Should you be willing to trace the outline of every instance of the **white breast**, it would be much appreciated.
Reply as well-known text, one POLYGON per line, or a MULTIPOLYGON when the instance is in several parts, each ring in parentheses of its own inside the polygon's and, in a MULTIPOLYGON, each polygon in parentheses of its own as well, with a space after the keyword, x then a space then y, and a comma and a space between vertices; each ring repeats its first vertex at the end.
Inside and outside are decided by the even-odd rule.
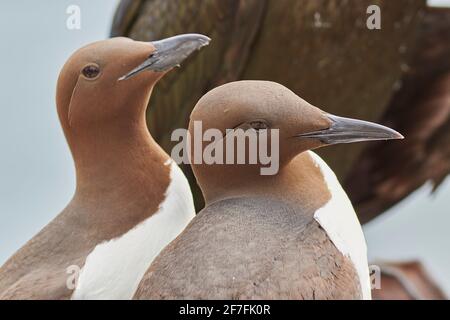
POLYGON ((330 239, 341 253, 352 261, 358 274, 362 290, 363 299, 371 299, 371 288, 369 271, 367 257, 367 248, 365 238, 359 220, 349 199, 334 173, 322 159, 313 152, 309 152, 316 164, 321 170, 328 187, 331 194, 331 199, 327 204, 315 212, 314 218, 327 233, 330 239))
POLYGON ((165 199, 159 208, 158 212, 153 215, 122 236, 97 245, 87 258, 84 266, 80 273, 77 286, 71 299, 131 299, 143 276, 153 260, 167 244, 180 234, 195 215, 195 210, 192 195, 186 178, 176 163, 170 162, 171 169, 170 174, 171 181, 165 195, 165 199))

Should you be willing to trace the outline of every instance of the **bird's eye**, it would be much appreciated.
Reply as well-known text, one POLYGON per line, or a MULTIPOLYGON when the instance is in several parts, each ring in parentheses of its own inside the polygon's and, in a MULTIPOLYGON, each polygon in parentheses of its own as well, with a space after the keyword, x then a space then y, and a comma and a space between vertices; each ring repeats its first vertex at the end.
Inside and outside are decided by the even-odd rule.
POLYGON ((83 76, 89 79, 93 79, 97 77, 98 76, 100 72, 100 68, 96 65, 89 65, 85 67, 84 67, 82 71, 83 76))
POLYGON ((268 124, 266 122, 262 121, 252 121, 251 123, 250 121, 250 126, 255 130, 259 131, 260 130, 265 130, 269 128, 268 124))

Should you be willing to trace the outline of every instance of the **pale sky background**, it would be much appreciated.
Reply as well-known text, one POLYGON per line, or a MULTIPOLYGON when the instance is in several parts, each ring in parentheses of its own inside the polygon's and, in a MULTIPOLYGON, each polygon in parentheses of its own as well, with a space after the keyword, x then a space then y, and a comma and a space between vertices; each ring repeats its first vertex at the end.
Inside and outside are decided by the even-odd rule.
MULTIPOLYGON (((42 0, 38 1, 24 0, 2 1, 0 15, 0 55, 2 61, 0 85, 0 265, 60 212, 70 200, 74 192, 75 182, 73 163, 58 121, 54 99, 56 81, 60 69, 70 54, 84 44, 107 37, 117 0, 42 0), (70 30, 66 28, 67 6, 77 4, 81 9, 81 30, 70 30)), ((421 259, 433 276, 450 296, 450 212, 449 208, 450 188, 449 178, 436 195, 429 196, 430 186, 425 186, 385 215, 366 226, 365 231, 371 260, 421 259)), ((434 5, 450 5, 450 0, 428 1, 434 5)))

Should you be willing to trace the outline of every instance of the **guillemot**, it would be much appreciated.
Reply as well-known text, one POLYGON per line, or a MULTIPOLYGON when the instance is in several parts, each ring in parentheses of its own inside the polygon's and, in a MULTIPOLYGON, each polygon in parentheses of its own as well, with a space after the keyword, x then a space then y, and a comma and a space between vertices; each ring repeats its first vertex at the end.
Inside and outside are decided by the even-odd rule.
POLYGON ((49 224, 6 262, 0 269, 0 299, 127 299, 132 298, 141 278, 155 256, 173 239, 178 235, 195 215, 192 196, 187 180, 179 168, 152 138, 147 129, 145 115, 148 102, 154 86, 169 70, 178 65, 193 52, 209 43, 210 38, 197 34, 186 34, 154 42, 140 42, 125 38, 115 38, 94 43, 77 50, 65 64, 58 79, 56 100, 59 118, 75 162, 77 184, 74 197, 63 211, 49 224), (77 272, 76 279, 71 283, 68 270, 77 272))
POLYGON ((279 172, 274 175, 261 175, 260 164, 191 164, 206 201, 206 206, 174 241, 166 247, 154 261, 142 280, 134 297, 140 299, 371 299, 371 292, 365 239, 355 211, 333 172, 322 159, 310 150, 329 145, 362 141, 398 139, 404 138, 394 130, 369 122, 335 116, 324 112, 305 101, 288 89, 276 83, 261 81, 241 81, 227 84, 210 91, 195 106, 190 119, 190 132, 195 121, 202 121, 204 130, 215 128, 222 132, 222 137, 211 144, 226 144, 227 129, 243 129, 260 140, 263 133, 277 131, 279 138, 279 172))

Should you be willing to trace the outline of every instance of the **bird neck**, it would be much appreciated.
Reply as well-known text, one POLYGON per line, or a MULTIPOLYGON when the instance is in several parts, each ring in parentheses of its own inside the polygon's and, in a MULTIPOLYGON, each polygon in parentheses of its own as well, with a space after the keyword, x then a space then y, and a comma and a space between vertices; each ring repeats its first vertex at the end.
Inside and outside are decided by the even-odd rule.
POLYGON ((312 158, 309 152, 303 152, 281 168, 277 175, 269 176, 260 175, 258 170, 249 170, 244 166, 231 168, 226 166, 207 166, 195 171, 197 179, 202 189, 205 199, 206 205, 225 199, 241 197, 259 197, 270 198, 288 203, 294 207, 300 208, 303 213, 313 216, 316 209, 321 207, 329 200, 331 196, 321 171, 312 158))
POLYGON ((78 196, 99 198, 112 196, 118 199, 127 194, 134 191, 135 195, 148 193, 159 178, 165 179, 163 172, 167 169, 164 164, 170 157, 161 149, 151 136, 147 128, 143 114, 142 119, 135 121, 124 121, 101 126, 84 131, 80 130, 68 138, 75 164, 77 185, 76 192, 78 196))

